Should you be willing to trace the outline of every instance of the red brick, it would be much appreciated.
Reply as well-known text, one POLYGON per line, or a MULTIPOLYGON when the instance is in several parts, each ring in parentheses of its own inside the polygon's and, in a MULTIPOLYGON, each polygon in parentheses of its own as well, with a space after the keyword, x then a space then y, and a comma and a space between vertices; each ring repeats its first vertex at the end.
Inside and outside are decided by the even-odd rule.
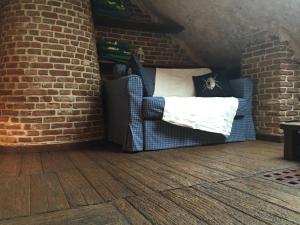
POLYGON ((69 76, 70 72, 65 70, 50 70, 50 75, 55 76, 69 76))
POLYGON ((66 118, 64 117, 45 117, 44 119, 43 117, 43 122, 48 123, 54 123, 61 122, 65 122, 66 118))
POLYGON ((300 112, 300 108, 297 108, 298 104, 298 95, 300 92, 300 86, 298 86, 296 82, 300 82, 300 78, 295 75, 300 68, 300 65, 294 63, 293 54, 288 53, 287 51, 290 47, 288 42, 280 43, 278 38, 277 42, 272 38, 267 37, 261 38, 256 34, 254 34, 251 43, 256 43, 249 46, 244 52, 242 56, 241 75, 247 77, 252 78, 255 82, 254 89, 255 87, 253 104, 254 108, 254 120, 257 132, 259 133, 273 135, 282 135, 282 130, 278 128, 280 122, 297 119, 300 112), (252 57, 255 55, 260 55, 260 57, 252 57), (248 64, 252 65, 249 68, 248 64))
POLYGON ((53 68, 53 64, 49 63, 31 63, 31 67, 34 68, 38 68, 49 69, 53 68))
MULTIPOLYGON (((182 49, 167 35, 121 29, 102 28, 93 34, 93 23, 90 10, 90 0, 35 0, 34 4, 31 0, 24 0, 20 1, 4 1, 8 10, 4 10, 2 16, 10 19, 4 20, 4 24, 0 24, 0 30, 8 32, 1 32, 0 41, 8 49, 5 55, 0 54, 0 90, 4 94, 0 101, 1 112, 8 114, 0 119, 21 124, 21 128, 7 131, 20 136, 6 139, 6 143, 38 144, 74 142, 104 137, 102 114, 102 104, 100 104, 101 84, 94 37, 98 39, 104 37, 108 40, 129 40, 130 45, 143 48, 146 54, 146 64, 173 65, 183 66, 188 65, 193 65, 192 61, 182 49), (63 133, 50 130, 52 129, 66 129, 63 133), (84 60, 88 62, 88 65, 83 65, 84 60), (13 34, 14 42, 4 40, 11 40, 13 34), (14 29, 19 26, 22 29, 14 29)), ((151 18, 143 13, 135 6, 130 6, 135 12, 139 12, 138 20, 150 22, 151 18)), ((270 45, 264 45, 270 49, 275 48, 270 45)), ((291 69, 290 65, 284 67, 291 69)), ((286 61, 275 61, 281 63, 286 61)))
POLYGON ((36 110, 32 112, 32 115, 35 116, 54 116, 55 114, 55 110, 36 110))
POLYGON ((58 14, 56 13, 47 12, 43 12, 40 14, 44 17, 53 19, 57 19, 58 18, 58 14))
POLYGON ((42 135, 46 136, 53 135, 54 136, 62 134, 62 130, 43 130, 42 133, 42 135))

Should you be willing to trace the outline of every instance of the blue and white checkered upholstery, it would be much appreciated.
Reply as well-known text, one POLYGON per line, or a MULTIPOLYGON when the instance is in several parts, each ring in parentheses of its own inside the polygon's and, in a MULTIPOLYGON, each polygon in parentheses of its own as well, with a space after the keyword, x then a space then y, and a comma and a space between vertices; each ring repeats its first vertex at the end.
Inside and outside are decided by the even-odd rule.
POLYGON ((210 133, 192 129, 188 128, 181 127, 159 120, 154 121, 152 120, 144 120, 144 139, 145 137, 144 146, 145 150, 153 150, 173 148, 186 147, 191 146, 212 144, 223 143, 226 141, 223 135, 210 133))
POLYGON ((221 135, 181 127, 169 124, 161 120, 164 104, 164 99, 159 97, 149 97, 143 98, 143 90, 142 83, 139 77, 133 75, 128 77, 119 79, 114 81, 106 81, 105 88, 106 115, 108 119, 108 140, 117 143, 122 144, 124 149, 128 151, 141 151, 183 147, 210 144, 214 144, 228 142, 255 140, 255 131, 252 116, 252 92, 253 88, 252 81, 248 79, 239 79, 230 81, 235 97, 239 98, 239 105, 238 112, 233 124, 231 135, 226 139, 221 135))
POLYGON ((106 114, 107 136, 108 140, 115 143, 122 145, 124 149, 135 152, 136 151, 143 151, 143 129, 142 110, 143 92, 143 88, 142 83, 140 77, 135 75, 131 75, 115 80, 106 81, 104 84, 104 100, 106 114))
POLYGON ((165 104, 165 101, 163 97, 144 97, 143 100, 143 117, 144 119, 157 120, 161 120, 162 118, 163 113, 165 104))

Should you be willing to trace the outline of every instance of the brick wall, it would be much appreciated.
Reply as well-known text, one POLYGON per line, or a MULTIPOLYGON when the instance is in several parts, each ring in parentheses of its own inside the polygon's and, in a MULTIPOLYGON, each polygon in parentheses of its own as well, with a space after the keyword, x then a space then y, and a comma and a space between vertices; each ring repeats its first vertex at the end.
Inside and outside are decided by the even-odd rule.
POLYGON ((193 60, 189 57, 185 50, 180 47, 178 43, 173 40, 171 35, 159 33, 146 32, 124 29, 104 27, 97 27, 96 34, 97 40, 116 41, 124 41, 135 47, 135 49, 142 47, 145 54, 145 65, 173 66, 190 66, 195 64, 193 60))
POLYGON ((56 143, 69 143, 103 138, 103 131, 102 110, 99 86, 100 82, 99 67, 97 59, 94 33, 89 0, 1 0, 0 27, 0 145, 28 145, 56 143))
MULTIPOLYGON (((104 40, 109 41, 122 41, 128 43, 134 47, 133 51, 139 49, 137 48, 142 47, 145 54, 145 65, 175 66, 191 66, 196 64, 183 47, 179 45, 171 34, 167 34, 150 32, 146 32, 135 30, 114 28, 104 27, 96 27, 96 37, 98 41, 104 40)), ((141 22, 148 23, 153 23, 153 20, 150 15, 148 15, 142 11, 139 7, 129 0, 125 0, 124 3, 127 11, 129 15, 129 21, 141 22)))
POLYGON ((294 52, 291 48, 288 41, 281 41, 278 34, 271 32, 261 32, 250 36, 248 45, 244 51, 242 57, 242 71, 241 73, 243 77, 249 77, 253 79, 255 84, 254 105, 254 120, 258 135, 269 135, 282 136, 283 131, 279 127, 280 122, 300 119, 300 106, 299 102, 300 92, 300 65, 294 58, 294 52))

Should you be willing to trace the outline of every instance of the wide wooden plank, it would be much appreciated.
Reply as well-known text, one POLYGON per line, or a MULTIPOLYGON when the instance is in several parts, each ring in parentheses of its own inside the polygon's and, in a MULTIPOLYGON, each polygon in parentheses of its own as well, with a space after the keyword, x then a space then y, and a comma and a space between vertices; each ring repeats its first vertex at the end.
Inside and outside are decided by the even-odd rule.
POLYGON ((69 158, 67 153, 64 151, 60 152, 54 151, 56 152, 42 152, 41 155, 42 162, 43 166, 44 172, 55 172, 64 170, 68 170, 75 169, 74 165, 73 164, 69 158))
POLYGON ((202 220, 211 225, 228 224, 246 224, 244 225, 253 224, 260 225, 265 223, 256 219, 229 206, 207 195, 192 188, 183 188, 185 189, 180 189, 163 192, 163 195, 174 202, 181 207, 202 220))
POLYGON ((162 177, 158 174, 139 165, 135 163, 128 163, 130 162, 123 163, 119 163, 115 161, 111 161, 112 164, 116 166, 118 165, 118 168, 123 170, 131 174, 137 178, 140 181, 154 190, 163 190, 177 188, 182 187, 182 185, 170 179, 163 177, 162 177))
MULTIPOLYGON (((260 141, 256 141, 254 142, 250 142, 234 143, 205 147, 204 153, 210 153, 210 155, 218 154, 221 152, 226 155, 232 155, 236 157, 247 159, 247 161, 253 162, 253 160, 262 163, 262 161, 267 160, 264 165, 266 169, 271 169, 277 166, 282 168, 293 165, 296 166, 300 164, 296 162, 291 162, 283 160, 283 143, 276 143, 260 141)), ((224 156, 221 153, 220 156, 224 156)))
POLYGON ((157 193, 158 194, 153 194, 142 196, 133 197, 129 197, 127 200, 145 216, 148 220, 154 224, 167 225, 180 225, 187 224, 191 225, 195 224, 199 225, 203 224, 207 224, 207 223, 199 219, 176 205, 176 204, 157 193))
POLYGON ((30 190, 31 196, 31 212, 32 214, 48 212, 52 211, 65 209, 69 208, 69 206, 66 197, 56 174, 52 173, 46 173, 48 174, 32 175, 31 178, 31 186, 30 190))
POLYGON ((283 144, 281 143, 277 143, 261 141, 251 141, 247 142, 243 142, 229 143, 216 145, 204 146, 187 148, 187 149, 194 150, 198 149, 198 151, 205 152, 220 152, 229 150, 230 153, 238 151, 239 152, 252 152, 252 151, 261 153, 262 155, 279 156, 277 157, 282 156, 283 148, 283 144))
POLYGON ((280 225, 289 224, 300 224, 300 214, 295 212, 268 202, 256 197, 221 184, 212 183, 210 184, 204 184, 201 186, 195 186, 196 190, 200 191, 228 205, 233 208, 234 208, 261 220, 271 224, 282 224, 280 225))
POLYGON ((104 202, 104 201, 95 190, 88 182, 80 173, 77 169, 72 169, 74 170, 59 171, 58 170, 57 175, 59 179, 65 193, 70 206, 75 207, 94 204, 98 204, 104 202))
POLYGON ((265 168, 267 166, 263 165, 260 161, 251 160, 249 159, 245 160, 241 157, 239 156, 237 157, 236 155, 227 153, 228 152, 220 151, 195 151, 194 149, 193 154, 194 154, 205 159, 206 158, 213 160, 215 160, 217 162, 221 162, 228 163, 228 164, 241 167, 251 171, 255 171, 256 172, 265 168))
POLYGON ((71 209, 55 212, 38 215, 10 220, 0 221, 0 225, 131 225, 126 219, 115 207, 110 204, 100 204, 102 205, 84 207, 73 209, 71 209))
POLYGON ((162 177, 165 177, 171 179, 176 182, 184 186, 190 186, 202 183, 204 182, 203 180, 199 178, 181 171, 177 169, 175 169, 164 164, 158 162, 154 160, 145 158, 146 157, 142 156, 137 158, 136 163, 148 169, 153 171, 158 174, 162 177))
POLYGON ((121 212, 124 217, 129 221, 131 225, 151 225, 151 223, 141 214, 131 205, 125 200, 117 200, 113 202, 113 205, 117 208, 119 212, 121 212))
POLYGON ((222 151, 227 152, 232 154, 232 153, 241 155, 245 154, 251 156, 251 155, 256 156, 260 156, 261 159, 266 158, 272 158, 283 159, 283 145, 279 144, 275 144, 271 143, 268 145, 258 142, 254 145, 250 142, 246 142, 239 145, 235 144, 231 145, 227 144, 222 149, 222 151))
POLYGON ((20 172, 21 164, 21 154, 17 153, 4 153, 6 154, 1 154, 0 163, 0 177, 6 177, 15 176, 19 176, 20 172))
POLYGON ((274 183, 269 182, 261 179, 253 178, 246 178, 224 182, 224 184, 257 197, 266 201, 273 203, 277 205, 282 206, 300 213, 300 191, 297 189, 291 188, 280 184, 274 183))
POLYGON ((103 158, 103 159, 108 161, 115 167, 131 175, 146 186, 150 187, 153 190, 157 190, 159 191, 166 190, 180 187, 183 186, 167 178, 159 176, 158 174, 139 165, 135 163, 133 159, 129 156, 124 154, 118 155, 115 154, 114 157, 99 152, 103 158))
POLYGON ((102 158, 101 155, 97 154, 97 152, 93 151, 94 152, 89 152, 85 153, 91 158, 89 159, 93 160, 110 174, 117 180, 123 184, 135 194, 138 195, 153 193, 154 191, 150 188, 136 179, 135 177, 128 173, 118 168, 102 158))
MULTIPOLYGON (((254 142, 253 141, 245 142, 233 143, 227 145, 232 145, 233 148, 243 149, 241 150, 247 152, 247 149, 252 148, 253 148, 260 152, 263 150, 263 154, 267 153, 265 154, 273 153, 277 155, 281 155, 282 156, 283 151, 284 143, 280 143, 263 141, 258 140, 254 142)), ((230 146, 226 146, 226 148, 230 149, 230 146)))
POLYGON ((194 154, 198 154, 199 156, 215 160, 220 162, 224 162, 233 165, 245 168, 256 173, 259 172, 270 170, 278 168, 283 168, 292 166, 296 166, 300 165, 300 163, 294 162, 285 161, 276 157, 274 158, 271 157, 267 159, 269 160, 257 158, 253 159, 254 158, 247 158, 247 156, 243 156, 233 153, 236 151, 232 150, 231 153, 226 152, 222 151, 194 151, 194 154))
POLYGON ((282 159, 282 144, 258 141, 251 142, 195 147, 191 148, 130 154, 115 151, 116 147, 108 147, 105 152, 86 148, 80 151, 75 151, 31 153, 0 153, 0 224, 103 224, 245 224, 298 224, 300 220, 300 193, 298 189, 283 185, 263 178, 261 172, 300 166, 300 162, 286 161, 282 159), (111 200, 109 204, 103 203, 111 200), (96 205, 92 207, 87 205, 96 205))
POLYGON ((170 167, 183 172, 189 174, 202 180, 208 182, 214 182, 231 179, 236 178, 233 176, 228 174, 221 171, 214 170, 204 166, 198 165, 200 164, 190 162, 186 160, 172 157, 172 156, 167 154, 163 155, 157 154, 150 155, 151 154, 147 155, 152 159, 157 161, 158 162, 166 165, 170 167))
POLYGON ((106 171, 100 167, 81 152, 69 152, 69 156, 77 168, 95 189, 102 198, 106 201, 110 201, 116 199, 134 195, 126 186, 119 182, 106 171))
POLYGON ((283 190, 285 192, 295 196, 300 197, 300 192, 298 188, 293 188, 289 186, 286 186, 280 183, 275 182, 268 179, 263 178, 265 177, 261 177, 262 175, 260 174, 254 177, 250 177, 249 179, 253 179, 257 182, 263 182, 267 187, 271 187, 273 189, 279 190, 283 190))
POLYGON ((30 175, 39 174, 43 173, 42 163, 41 160, 40 153, 23 153, 22 156, 22 162, 21 171, 21 175, 30 175))
POLYGON ((242 146, 234 145, 225 145, 222 149, 223 152, 236 155, 241 156, 245 158, 262 160, 266 159, 270 159, 276 161, 282 161, 283 157, 283 147, 277 148, 277 150, 274 146, 271 152, 270 149, 270 145, 267 149, 265 145, 258 144, 256 145, 252 145, 249 143, 243 143, 242 146))
POLYGON ((0 220, 10 218, 21 216, 28 216, 30 213, 30 176, 21 176, 19 177, 0 178, 0 220))
MULTIPOLYGON (((248 169, 223 162, 218 161, 207 158, 202 157, 197 154, 196 153, 195 155, 193 150, 185 150, 183 151, 170 151, 169 156, 171 156, 177 159, 181 159, 194 163, 198 165, 204 166, 217 171, 220 171, 233 176, 245 176, 253 174, 248 169)), ((202 150, 197 150, 200 151, 202 150)))

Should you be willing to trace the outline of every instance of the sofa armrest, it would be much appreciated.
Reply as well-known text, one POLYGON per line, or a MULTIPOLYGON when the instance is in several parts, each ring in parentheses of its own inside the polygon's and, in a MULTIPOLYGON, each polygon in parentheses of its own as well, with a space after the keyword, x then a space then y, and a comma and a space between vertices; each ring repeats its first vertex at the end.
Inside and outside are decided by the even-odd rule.
POLYGON ((253 83, 251 79, 243 78, 239 79, 235 79, 230 81, 231 88, 233 89, 234 97, 247 99, 248 100, 251 102, 252 101, 253 89, 253 83))
POLYGON ((143 132, 142 109, 143 91, 143 87, 142 82, 139 76, 134 75, 130 75, 116 80, 104 81, 104 96, 105 112, 107 131, 108 140, 122 145, 124 150, 131 151, 143 151, 143 132))

